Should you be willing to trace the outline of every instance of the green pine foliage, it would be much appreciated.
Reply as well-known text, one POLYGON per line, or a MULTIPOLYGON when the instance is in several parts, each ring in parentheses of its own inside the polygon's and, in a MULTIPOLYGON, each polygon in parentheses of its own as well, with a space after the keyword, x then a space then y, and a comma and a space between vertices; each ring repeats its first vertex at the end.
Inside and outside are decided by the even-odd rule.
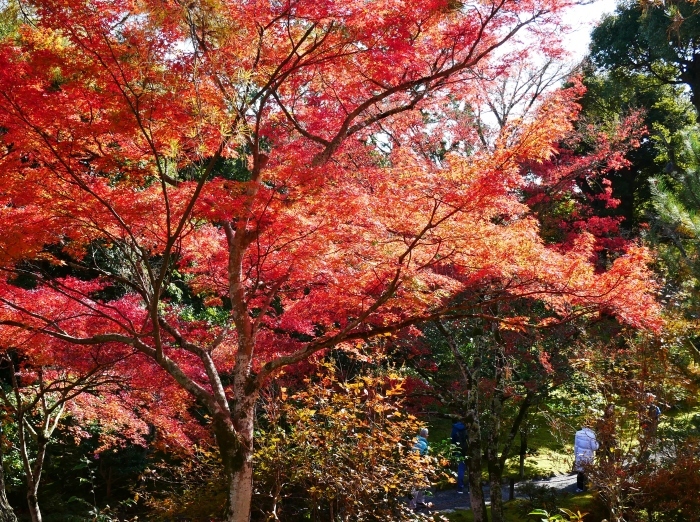
POLYGON ((685 143, 685 147, 682 151, 682 161, 685 167, 667 180, 652 178, 650 184, 654 213, 653 226, 648 236, 658 248, 660 262, 672 291, 668 295, 673 295, 678 302, 683 303, 687 313, 693 317, 700 304, 700 216, 698 212, 700 208, 700 138, 697 133, 687 133, 685 143))

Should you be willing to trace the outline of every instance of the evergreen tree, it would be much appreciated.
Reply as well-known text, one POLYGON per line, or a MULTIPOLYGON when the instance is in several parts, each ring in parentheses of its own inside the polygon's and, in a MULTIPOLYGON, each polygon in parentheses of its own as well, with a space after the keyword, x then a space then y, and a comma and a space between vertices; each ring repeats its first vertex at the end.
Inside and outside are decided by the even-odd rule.
POLYGON ((592 34, 591 57, 596 65, 610 70, 617 68, 648 74, 665 84, 676 85, 685 84, 691 89, 691 100, 696 109, 700 109, 700 19, 696 2, 679 0, 660 5, 655 2, 644 3, 631 0, 623 0, 618 6, 615 13, 605 18, 592 34))
POLYGON ((700 303, 698 292, 700 288, 700 217, 697 213, 700 208, 700 138, 696 132, 686 134, 685 147, 680 157, 682 166, 668 182, 654 177, 650 181, 654 212, 654 227, 650 237, 657 242, 661 261, 668 280, 675 291, 685 298, 686 305, 691 308, 687 310, 692 316, 700 303))
POLYGON ((623 217, 622 227, 628 230, 637 230, 640 223, 646 222, 651 206, 650 178, 667 176, 682 160, 679 152, 683 147, 685 134, 695 124, 696 114, 687 93, 682 87, 665 84, 651 74, 627 70, 623 67, 595 68, 592 62, 588 62, 583 69, 583 82, 588 90, 581 101, 583 109, 579 127, 583 129, 593 126, 608 132, 628 115, 638 113, 646 135, 625 153, 627 164, 607 175, 611 183, 613 194, 621 203, 615 208, 603 208, 603 204, 598 204, 598 213, 623 217))

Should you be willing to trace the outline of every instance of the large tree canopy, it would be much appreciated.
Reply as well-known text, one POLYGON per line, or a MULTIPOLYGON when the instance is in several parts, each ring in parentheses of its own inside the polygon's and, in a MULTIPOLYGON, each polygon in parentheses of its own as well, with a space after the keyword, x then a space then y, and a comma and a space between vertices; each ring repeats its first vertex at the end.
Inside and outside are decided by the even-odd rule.
POLYGON ((685 84, 691 89, 693 105, 700 111, 700 19, 696 2, 682 0, 670 2, 665 5, 648 5, 632 0, 625 0, 619 4, 614 14, 606 17, 592 32, 591 57, 596 65, 611 70, 619 68, 649 73, 665 83, 674 84, 685 84))
MULTIPOLYGON (((208 412, 230 486, 228 520, 248 520, 250 507, 254 408, 261 386, 285 367, 328 349, 352 349, 356 344, 437 317, 478 317, 519 329, 544 317, 500 312, 497 303, 512 299, 538 301, 548 308, 541 325, 601 312, 639 327, 659 325, 645 250, 631 245, 606 267, 595 266, 595 241, 587 232, 569 236, 563 244, 544 243, 531 210, 520 198, 526 185, 561 185, 571 170, 551 160, 562 140, 572 140, 576 87, 546 96, 525 117, 494 129, 488 138, 466 108, 479 108, 490 81, 507 75, 533 52, 553 54, 560 0, 505 0, 465 4, 438 0, 407 6, 399 0, 151 2, 39 0, 33 4, 33 21, 0 43, 1 155, 0 323, 15 346, 45 342, 77 346, 132 359, 142 381, 155 380, 162 407, 177 412, 187 407, 184 391, 208 412), (447 139, 454 150, 437 161, 435 153, 447 139)), ((618 156, 607 141, 600 139, 586 168, 590 174, 613 167, 618 156)))

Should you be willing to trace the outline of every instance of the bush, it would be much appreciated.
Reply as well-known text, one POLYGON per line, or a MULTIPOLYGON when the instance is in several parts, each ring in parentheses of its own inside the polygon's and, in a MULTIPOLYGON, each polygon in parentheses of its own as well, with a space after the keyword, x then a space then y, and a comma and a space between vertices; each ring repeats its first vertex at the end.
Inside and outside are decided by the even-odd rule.
POLYGON ((520 509, 523 515, 527 515, 532 511, 537 509, 555 513, 558 509, 558 498, 556 490, 549 487, 528 482, 519 485, 518 489, 519 493, 525 496, 525 500, 522 503, 520 509))
POLYGON ((296 394, 287 402, 281 403, 285 389, 265 402, 265 425, 255 437, 261 443, 255 455, 256 489, 256 502, 261 513, 275 513, 279 520, 373 520, 382 521, 405 520, 410 518, 405 499, 413 487, 427 487, 437 465, 435 457, 421 457, 411 450, 415 436, 421 426, 417 419, 401 408, 402 380, 395 376, 376 377, 364 376, 349 382, 338 381, 332 368, 327 368, 324 375, 307 380, 306 391, 296 394))

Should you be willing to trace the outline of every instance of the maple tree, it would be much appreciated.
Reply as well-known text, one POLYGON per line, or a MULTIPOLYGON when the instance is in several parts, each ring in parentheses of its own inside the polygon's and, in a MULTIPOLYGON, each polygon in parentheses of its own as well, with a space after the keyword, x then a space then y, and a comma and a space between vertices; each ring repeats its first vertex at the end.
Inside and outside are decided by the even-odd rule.
MULTIPOLYGON (((134 414, 131 402, 115 400, 114 394, 118 387, 119 378, 108 372, 99 371, 79 376, 71 375, 63 370, 40 368, 34 372, 13 372, 11 393, 0 390, 0 399, 13 421, 18 440, 18 447, 27 486, 26 497, 32 522, 41 522, 42 518, 38 495, 47 450, 60 423, 68 416, 82 426, 89 422, 98 423, 106 431, 101 444, 102 450, 111 446, 115 438, 137 444, 145 444, 144 435, 148 433, 148 425, 134 414)), ((71 430, 77 439, 86 435, 82 428, 71 430)))
MULTIPOLYGON (((3 409, 5 422, 10 422, 16 438, 15 444, 24 471, 27 501, 32 522, 40 522, 42 518, 38 494, 48 448, 54 437, 54 433, 64 419, 69 417, 75 426, 67 430, 77 440, 90 436, 83 427, 89 424, 99 424, 103 431, 98 452, 125 441, 145 445, 144 435, 149 433, 148 416, 140 417, 137 413, 139 406, 138 394, 121 394, 129 376, 128 351, 120 353, 91 349, 87 352, 60 340, 44 339, 35 344, 36 336, 28 334, 2 338, 3 353, 0 360, 7 374, 0 383, 0 403, 3 409)), ((136 382, 129 382, 130 388, 136 382)))
MULTIPOLYGON (((499 280, 463 291, 459 296, 461 309, 472 307, 484 313, 481 317, 457 320, 452 324, 421 325, 422 336, 405 336, 392 343, 396 351, 419 375, 424 388, 467 425, 471 506, 476 521, 485 518, 484 495, 482 488, 482 463, 487 465, 491 487, 491 515, 494 520, 503 520, 502 480, 506 460, 510 457, 515 437, 522 428, 532 407, 545 400, 554 389, 571 376, 571 361, 585 323, 575 321, 552 328, 530 328, 528 324, 514 325, 501 322, 505 316, 529 316, 531 324, 552 322, 551 311, 535 301, 503 297, 508 291, 499 280), (483 294, 489 294, 489 302, 483 302, 483 294), (442 334, 429 333, 437 328, 442 334)), ((625 154, 639 145, 639 115, 633 114, 605 126, 584 121, 577 122, 576 129, 560 137, 558 154, 549 160, 522 163, 523 178, 530 180, 519 187, 531 212, 541 222, 540 234, 547 241, 564 245, 585 230, 592 236, 591 256, 597 267, 605 267, 629 247, 630 241, 621 235, 619 217, 601 215, 597 207, 614 208, 620 203, 614 196, 609 178, 622 168, 630 166, 625 154)), ((548 62, 541 68, 531 72, 516 64, 513 79, 503 78, 496 87, 489 85, 482 87, 483 97, 494 91, 485 107, 494 115, 501 130, 526 115, 543 96, 542 87, 562 71, 554 62, 548 62)), ((525 464, 526 443, 521 430, 521 467, 525 464)), ((484 120, 479 121, 479 137, 486 146, 484 120)), ((580 85, 572 79, 568 92, 581 93, 580 85)))
MULTIPOLYGON (((0 267, 0 324, 8 337, 24 331, 39 343, 64 342, 88 361, 92 353, 128 353, 142 383, 153 379, 160 403, 185 443, 188 430, 177 426, 192 400, 208 412, 229 487, 227 520, 248 520, 252 490, 253 420, 260 389, 283 369, 329 349, 352 349, 359 343, 440 317, 482 317, 517 330, 538 319, 506 313, 488 316, 496 301, 525 298, 543 301, 550 311, 546 321, 562 321, 602 311, 634 326, 658 326, 645 249, 630 244, 604 271, 594 265, 595 239, 587 232, 571 235, 563 245, 546 244, 519 193, 528 182, 521 165, 539 165, 553 157, 577 113, 576 89, 563 90, 543 99, 527 116, 499 128, 484 142, 469 115, 454 110, 455 97, 474 107, 483 101, 482 79, 506 74, 509 61, 524 60, 537 44, 545 54, 555 53, 560 0, 503 0, 471 4, 437 0, 410 7, 399 1, 163 2, 41 0, 32 3, 33 19, 0 44, 0 121, 2 152, 0 267), (437 162, 431 153, 448 134, 459 145, 437 162), (484 291, 479 305, 461 306, 459 295, 484 291), (520 38, 526 30, 538 38, 520 38)), ((562 173, 553 168, 535 173, 542 185, 557 184, 562 173)))
POLYGON ((532 374, 545 373, 538 369, 537 347, 523 347, 506 331, 501 331, 492 323, 461 321, 451 325, 439 321, 431 328, 426 326, 425 335, 430 341, 430 348, 421 350, 415 340, 410 348, 409 362, 442 405, 455 412, 466 427, 466 466, 470 503, 476 521, 486 520, 485 497, 482 485, 482 464, 487 466, 490 483, 491 515, 493 521, 504 521, 502 490, 501 486, 506 460, 510 455, 514 440, 530 409, 543 395, 547 378, 532 374), (439 344, 447 344, 447 354, 440 354, 439 344), (430 330, 437 330, 441 336, 436 339, 430 330))
MULTIPOLYGON (((491 519, 495 521, 505 520, 502 487, 507 461, 514 453, 516 437, 521 434, 521 473, 527 447, 527 430, 528 418, 532 419, 548 409, 545 404, 555 404, 563 390, 570 390, 575 376, 574 366, 579 363, 578 351, 592 343, 588 337, 595 339, 602 337, 588 321, 576 321, 543 329, 501 329, 494 323, 475 320, 459 320, 450 324, 446 322, 422 326, 422 338, 395 339, 392 356, 402 356, 420 380, 416 393, 425 392, 465 425, 470 503, 475 520, 485 520, 485 494, 483 490, 483 472, 487 469, 490 485, 491 519), (581 332, 592 331, 587 336, 581 332)), ((500 306, 528 310, 534 315, 546 313, 534 303, 514 301, 500 306)), ((599 319, 598 323, 608 322, 616 326, 614 334, 619 334, 620 326, 614 321, 599 319)), ((585 380, 578 385, 585 389, 585 380)))

